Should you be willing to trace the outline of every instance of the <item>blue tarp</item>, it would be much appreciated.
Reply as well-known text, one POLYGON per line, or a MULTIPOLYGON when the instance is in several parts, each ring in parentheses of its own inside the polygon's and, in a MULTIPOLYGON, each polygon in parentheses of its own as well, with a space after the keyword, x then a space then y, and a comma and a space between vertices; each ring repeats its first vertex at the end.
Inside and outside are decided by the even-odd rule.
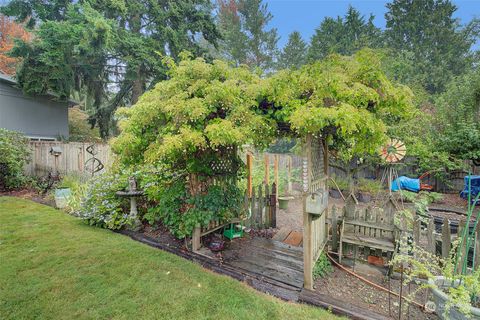
POLYGON ((394 180, 393 181, 391 187, 391 191, 408 190, 406 191, 419 192, 420 190, 420 179, 409 178, 405 176, 401 176, 394 180))
POLYGON ((474 199, 480 191, 480 176, 465 176, 464 179, 464 189, 460 192, 460 196, 465 199, 468 199, 469 187, 469 178, 471 178, 471 185, 470 183, 471 189, 471 201, 473 202, 474 199))

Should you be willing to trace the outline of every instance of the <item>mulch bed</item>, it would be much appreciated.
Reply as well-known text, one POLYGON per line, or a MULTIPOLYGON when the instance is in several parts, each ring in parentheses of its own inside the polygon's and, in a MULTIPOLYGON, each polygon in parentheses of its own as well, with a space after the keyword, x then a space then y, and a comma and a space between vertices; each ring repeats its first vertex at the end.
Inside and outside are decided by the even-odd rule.
MULTIPOLYGON (((314 285, 316 290, 321 293, 347 302, 354 305, 395 319, 399 318, 400 305, 399 298, 380 290, 368 284, 340 269, 334 268, 333 272, 327 276, 316 280, 314 285)), ((404 301, 402 304, 402 319, 439 319, 436 315, 423 312, 420 308, 413 305, 409 307, 404 301)), ((386 277, 370 276, 362 274, 363 277, 388 289, 389 285, 386 277)), ((390 291, 400 293, 400 280, 396 279, 390 279, 390 291)), ((416 301, 422 305, 425 301, 425 291, 423 290, 416 296, 416 301)), ((403 296, 408 295, 408 286, 404 286, 403 296)), ((412 293, 415 288, 411 285, 410 289, 412 293)))

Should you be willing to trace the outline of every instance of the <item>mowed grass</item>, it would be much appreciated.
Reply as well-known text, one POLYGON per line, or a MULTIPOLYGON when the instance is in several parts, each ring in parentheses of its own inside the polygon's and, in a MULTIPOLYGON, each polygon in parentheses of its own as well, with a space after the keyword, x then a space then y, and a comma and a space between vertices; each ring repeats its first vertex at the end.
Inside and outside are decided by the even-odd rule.
POLYGON ((212 273, 195 264, 174 255, 152 248, 110 231, 87 226, 80 221, 52 208, 18 198, 0 197, 0 319, 206 319, 334 319, 334 316, 323 310, 300 304, 288 303, 258 292, 235 280, 212 273))

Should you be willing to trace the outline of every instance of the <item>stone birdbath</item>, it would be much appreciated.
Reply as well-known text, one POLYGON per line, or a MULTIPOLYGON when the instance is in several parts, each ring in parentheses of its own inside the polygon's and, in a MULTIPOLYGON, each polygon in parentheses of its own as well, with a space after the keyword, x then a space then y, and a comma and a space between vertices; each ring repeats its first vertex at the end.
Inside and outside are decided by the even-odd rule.
POLYGON ((133 177, 129 177, 129 186, 127 191, 117 191, 116 194, 119 197, 130 198, 130 217, 133 222, 131 229, 135 231, 139 231, 143 226, 141 222, 138 217, 137 202, 136 198, 142 196, 145 192, 141 190, 137 190, 137 186, 136 181, 133 177))

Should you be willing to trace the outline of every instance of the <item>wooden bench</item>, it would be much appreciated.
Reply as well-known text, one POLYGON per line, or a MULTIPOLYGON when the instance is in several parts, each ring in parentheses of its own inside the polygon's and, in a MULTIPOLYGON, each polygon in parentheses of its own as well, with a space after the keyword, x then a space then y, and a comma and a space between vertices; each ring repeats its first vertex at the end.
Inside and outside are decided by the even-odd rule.
POLYGON ((394 223, 394 215, 397 209, 393 200, 388 200, 386 204, 381 208, 357 208, 358 203, 354 197, 350 196, 344 209, 344 216, 340 231, 339 254, 339 261, 341 262, 343 254, 343 248, 345 244, 354 246, 354 259, 356 259, 358 247, 363 247, 366 258, 369 254, 371 249, 375 250, 378 256, 385 252, 390 259, 395 250, 395 240, 399 232, 394 223))

